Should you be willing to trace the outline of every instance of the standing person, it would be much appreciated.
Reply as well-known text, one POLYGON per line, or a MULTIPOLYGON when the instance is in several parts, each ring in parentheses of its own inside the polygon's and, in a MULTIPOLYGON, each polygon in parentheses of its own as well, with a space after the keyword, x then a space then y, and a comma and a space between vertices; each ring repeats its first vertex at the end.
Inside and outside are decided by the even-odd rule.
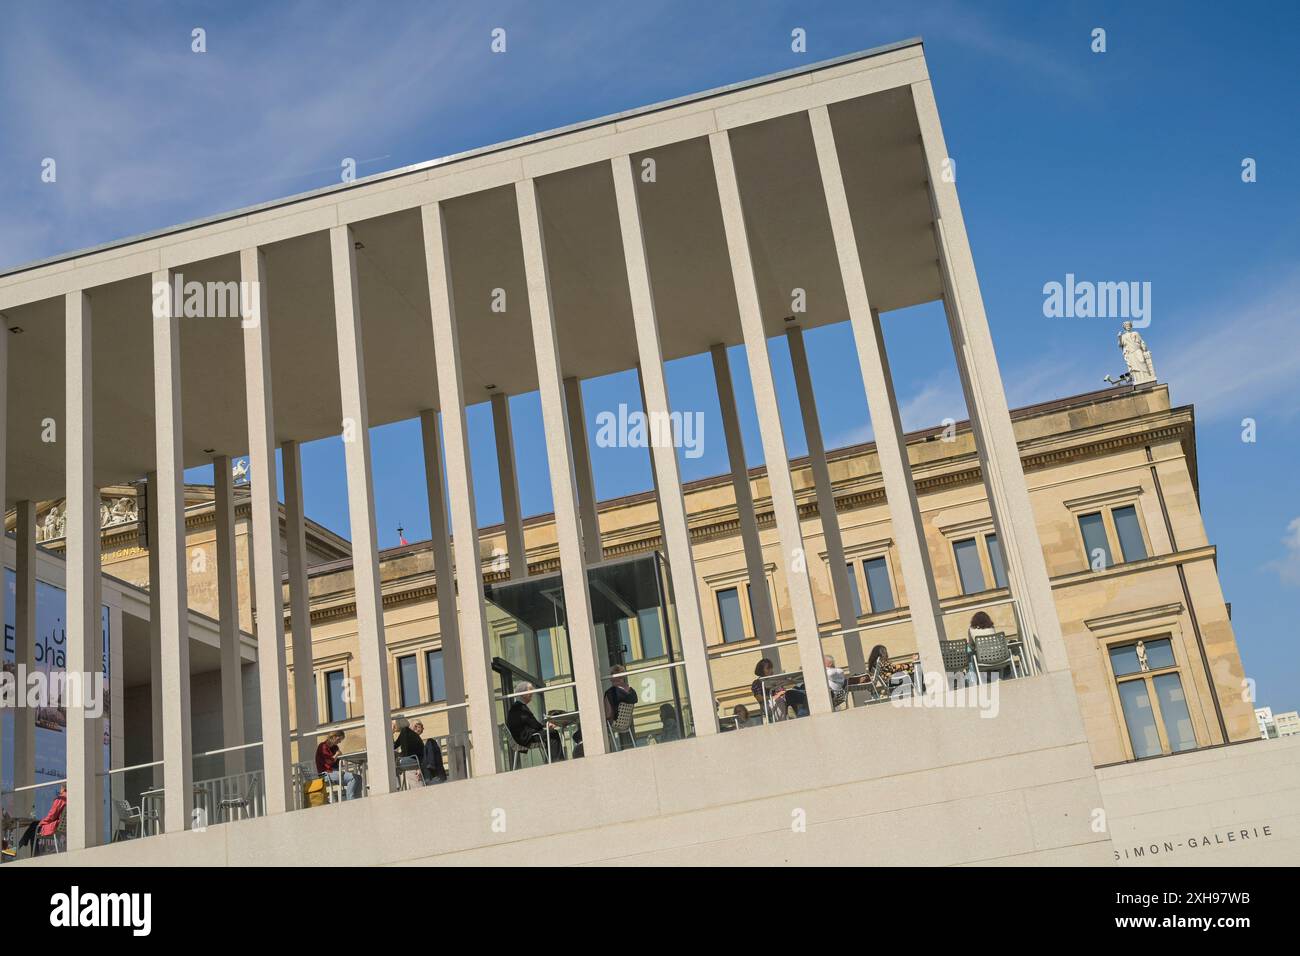
POLYGON ((405 717, 396 717, 392 723, 392 727, 395 737, 393 744, 396 763, 413 757, 413 763, 407 767, 398 769, 399 775, 405 772, 412 773, 418 780, 408 777, 407 785, 421 785, 423 781, 422 767, 424 755, 424 742, 405 717))
POLYGON ((349 771, 342 770, 338 765, 338 755, 340 751, 340 745, 346 735, 341 730, 330 733, 318 747, 315 756, 316 771, 336 786, 341 786, 345 799, 350 800, 359 796, 360 784, 359 776, 349 771))
MULTIPOLYGON (((625 703, 635 705, 639 700, 636 691, 629 686, 626 675, 626 668, 622 665, 615 665, 611 670, 611 685, 604 693, 604 709, 606 722, 612 724, 617 718, 620 707, 625 703)), ((624 746, 635 746, 634 728, 630 725, 628 729, 615 735, 615 746, 620 749, 624 746)))

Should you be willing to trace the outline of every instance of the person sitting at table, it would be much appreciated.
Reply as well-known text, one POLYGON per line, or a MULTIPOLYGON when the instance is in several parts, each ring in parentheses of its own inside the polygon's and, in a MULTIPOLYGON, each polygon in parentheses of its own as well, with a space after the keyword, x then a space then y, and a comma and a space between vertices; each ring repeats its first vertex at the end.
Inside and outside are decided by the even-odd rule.
POLYGON ((343 799, 350 800, 359 796, 360 778, 357 774, 343 770, 338 765, 338 756, 345 734, 341 729, 329 734, 316 749, 315 764, 316 771, 333 784, 343 789, 343 799))
POLYGON ((867 680, 876 684, 879 693, 893 695, 899 692, 912 690, 913 675, 909 664, 905 661, 892 662, 886 645, 879 644, 874 646, 868 658, 867 671, 867 680))
POLYGON ((775 719, 784 719, 788 716, 790 708, 794 710, 797 716, 806 716, 808 712, 807 694, 801 685, 773 687, 764 680, 774 675, 774 663, 768 658, 763 656, 755 668, 756 679, 751 685, 751 691, 761 707, 770 711, 775 719))
MULTIPOLYGON (((430 783, 435 780, 445 780, 447 775, 443 763, 443 759, 440 745, 435 737, 430 737, 423 742, 423 749, 420 760, 422 773, 425 783, 430 783)), ((424 727, 421 721, 417 720, 410 726, 418 737, 423 737, 424 727)))
POLYGON ((399 716, 393 720, 392 727, 395 737, 393 744, 396 761, 401 761, 407 758, 414 758, 413 766, 405 769, 419 770, 423 759, 424 749, 424 743, 420 736, 412 728, 407 718, 399 716))
POLYGON ((530 747, 535 740, 546 742, 551 760, 564 760, 564 755, 561 738, 557 726, 554 722, 548 721, 544 724, 536 717, 528 706, 532 699, 534 687, 530 682, 525 681, 515 686, 519 694, 511 705, 506 716, 506 726, 513 739, 522 747, 530 747))
MULTIPOLYGON (((611 669, 611 685, 604 693, 604 709, 606 722, 612 724, 617 717, 621 705, 627 703, 635 705, 639 699, 636 691, 629 686, 626 674, 626 668, 622 665, 614 665, 611 669)), ((616 743, 620 748, 626 746, 635 746, 634 730, 630 725, 628 729, 617 735, 616 743)))
POLYGON ((31 840, 33 844, 33 856, 40 854, 40 837, 54 837, 62 821, 67 804, 67 786, 63 784, 56 795, 47 814, 35 826, 35 830, 31 840))
POLYGON ((824 663, 828 685, 833 698, 843 700, 847 687, 868 683, 867 675, 853 675, 836 666, 834 658, 830 655, 824 655, 824 663))
POLYGON ((734 721, 734 725, 735 729, 741 729, 750 726, 750 715, 746 706, 742 704, 737 704, 733 709, 732 713, 734 721))
POLYGON ((659 714, 661 721, 661 729, 657 737, 657 742, 662 743, 682 739, 676 711, 672 704, 664 703, 659 710, 659 714))

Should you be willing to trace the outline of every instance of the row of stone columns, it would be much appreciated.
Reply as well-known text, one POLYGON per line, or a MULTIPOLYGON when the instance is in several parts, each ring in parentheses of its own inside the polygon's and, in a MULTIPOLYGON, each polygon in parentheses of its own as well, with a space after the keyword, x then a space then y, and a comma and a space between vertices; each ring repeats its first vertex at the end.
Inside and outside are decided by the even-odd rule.
MULTIPOLYGON (((421 207, 440 413, 424 410, 421 425, 452 728, 468 730, 479 754, 496 754, 490 659, 445 215, 439 201, 421 207)), ((525 179, 515 187, 576 692, 588 755, 604 753, 601 645, 593 630, 587 568, 603 558, 579 381, 563 375, 536 183, 525 179)), ((192 804, 188 649, 178 322, 171 301, 170 273, 152 276, 168 307, 153 322, 157 472, 149 482, 151 599, 154 634, 155 754, 161 753, 167 831, 186 827, 192 804)), ((1063 648, 954 189, 931 174, 937 248, 954 345, 1013 589, 1049 670, 1063 665, 1063 648)), ((939 670, 942 621, 879 321, 868 297, 829 112, 819 106, 808 113, 917 643, 926 670, 939 670)), ((265 777, 269 813, 290 806, 289 738, 272 385, 264 252, 251 247, 240 252, 241 281, 258 292, 243 328, 251 482, 253 596, 256 618, 265 777)), ((362 327, 352 228, 340 224, 329 234, 370 787, 381 794, 393 786, 388 675, 374 508, 362 327)), ((709 140, 738 307, 800 659, 810 674, 821 666, 820 635, 729 133, 722 131, 709 140)), ((100 623, 98 506, 93 477, 92 345, 89 296, 77 291, 66 300, 69 671, 86 673, 98 664, 100 623)), ((675 449, 653 442, 652 465, 697 735, 717 732, 701 606, 675 449)), ((633 316, 645 412, 653 419, 671 413, 632 159, 624 154, 611 161, 633 316)), ((311 652, 300 453, 296 441, 282 444, 298 740, 311 741, 317 722, 311 652)), ((215 466, 223 695, 233 695, 223 718, 226 747, 242 744, 233 498, 228 458, 218 457, 215 466)), ((725 348, 711 349, 744 542, 756 628, 765 647, 777 636, 725 348)), ((796 328, 788 336, 841 629, 851 631, 856 618, 802 335, 796 328)), ((73 848, 95 841, 96 727, 73 700, 68 719, 69 835, 73 848)), ((506 393, 492 398, 511 577, 528 574, 506 393)), ((19 618, 33 616, 34 507, 24 502, 19 511, 19 618)), ((945 154, 928 82, 912 87, 928 165, 933 170, 945 154)), ((813 713, 831 708, 824 681, 806 681, 813 713)), ((478 758, 476 774, 495 773, 495 759, 478 758)), ((31 749, 25 732, 14 747, 31 749)))

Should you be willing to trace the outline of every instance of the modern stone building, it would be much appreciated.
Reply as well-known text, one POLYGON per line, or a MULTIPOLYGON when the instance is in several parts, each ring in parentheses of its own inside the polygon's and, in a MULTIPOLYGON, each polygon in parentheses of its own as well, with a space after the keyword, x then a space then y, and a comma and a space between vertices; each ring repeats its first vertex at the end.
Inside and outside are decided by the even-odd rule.
POLYGON ((160 834, 103 848, 93 788, 135 770, 89 745, 98 724, 75 700, 67 709, 68 846, 82 862, 519 862, 848 862, 913 863, 1123 863, 1119 839, 1175 844, 1183 828, 1265 827, 1247 858, 1296 859, 1297 747, 1255 758, 1253 710, 1197 502, 1193 416, 1150 383, 1008 411, 921 45, 911 41, 87 251, 0 275, 7 358, 6 500, 16 502, 18 592, 30 587, 39 502, 65 498, 68 670, 86 671, 99 633, 103 490, 146 477, 152 667, 126 736, 149 743, 160 834), (682 486, 671 440, 651 443, 655 493, 597 503, 581 404, 581 380, 637 368, 650 421, 672 422, 663 362, 707 352, 714 364, 732 475, 682 486), (902 434, 879 313, 942 300, 971 422, 948 433, 902 434), (420 418, 433 542, 378 551, 368 426, 420 418), (803 330, 848 322, 876 441, 826 453, 801 340, 803 330), (190 604, 212 600, 194 563, 185 467, 215 464, 212 543, 222 664, 217 682, 194 677, 190 604), (343 432, 352 535, 350 546, 311 526, 303 513, 299 443, 343 432), (555 515, 522 521, 506 395, 539 391, 555 515), (298 767, 325 727, 347 729, 368 796, 301 811, 298 767), (476 529, 464 408, 491 401, 506 517, 501 528, 476 529), (401 793, 388 724, 394 714, 418 715, 443 742, 453 782, 401 793), (863 673, 877 643, 908 673, 888 702, 831 693, 822 655, 863 673), (788 336, 810 456, 790 462, 777 405, 768 341, 788 336), (988 614, 1010 678, 944 696, 944 682, 963 673, 975 613, 988 614), (743 345, 768 469, 745 471, 726 348, 743 345), (555 723, 566 760, 512 772, 546 758, 502 733, 504 711, 521 699, 555 723), (256 818, 193 829, 195 803, 225 803, 232 780, 256 818), (1275 801, 1249 807, 1216 788, 1228 762, 1239 779, 1268 774, 1275 801), (807 717, 786 720, 771 698, 783 676, 805 694, 807 717), (40 442, 31 409, 65 408, 62 443, 40 442), (251 464, 244 537, 229 461, 246 454, 251 464), (626 677, 640 696, 609 728, 606 691, 626 677), (1166 774, 1204 782, 1186 801, 1147 781, 1166 774), (765 726, 731 733, 736 704, 761 704, 765 726), (220 713, 222 747, 195 747, 220 713), (761 656, 774 661, 772 685, 753 677, 761 656), (255 648, 255 675, 238 665, 243 643, 255 648), (274 480, 277 447, 284 467, 284 507, 274 480), (817 306, 791 314, 793 289, 817 306))

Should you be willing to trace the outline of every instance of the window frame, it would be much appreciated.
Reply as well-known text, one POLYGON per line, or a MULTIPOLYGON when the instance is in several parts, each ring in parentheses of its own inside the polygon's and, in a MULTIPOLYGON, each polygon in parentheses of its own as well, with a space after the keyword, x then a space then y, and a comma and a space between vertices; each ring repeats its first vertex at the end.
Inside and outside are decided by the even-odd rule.
POLYGON ((1141 634, 1126 634, 1100 644, 1109 680, 1110 690, 1116 720, 1128 761, 1148 760, 1201 749, 1205 744, 1198 728, 1197 712, 1194 708, 1196 686, 1182 654, 1181 636, 1177 631, 1170 629, 1141 634), (1144 680, 1160 745, 1160 753, 1141 757, 1136 754, 1124 710, 1120 685, 1144 680), (1155 678, 1169 674, 1177 675, 1182 689, 1194 744, 1191 748, 1176 751, 1172 748, 1159 698, 1155 688, 1155 678), (1111 655, 1115 649, 1162 641, 1169 641, 1173 664, 1161 667, 1153 667, 1123 675, 1116 675, 1111 655))
POLYGON ((1143 503, 1144 487, 1134 486, 1067 501, 1063 503, 1073 518, 1075 539, 1083 553, 1085 570, 1093 571, 1091 554, 1088 548, 1080 521, 1082 517, 1095 513, 1100 513, 1111 561, 1104 570, 1109 570, 1128 564, 1133 564, 1156 556, 1156 551, 1146 518, 1143 503), (1125 554, 1114 515, 1114 511, 1132 506, 1145 554, 1143 558, 1129 559, 1125 554))

